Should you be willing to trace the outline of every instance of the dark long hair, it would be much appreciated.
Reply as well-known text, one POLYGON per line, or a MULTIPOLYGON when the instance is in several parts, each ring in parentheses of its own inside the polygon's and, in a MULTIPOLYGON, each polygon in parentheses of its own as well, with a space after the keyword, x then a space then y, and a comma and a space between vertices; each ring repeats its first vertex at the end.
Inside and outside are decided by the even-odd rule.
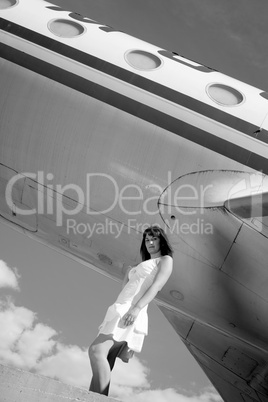
POLYGON ((140 249, 140 253, 143 261, 150 259, 151 257, 146 247, 145 240, 145 238, 147 234, 151 236, 158 237, 160 240, 160 248, 161 254, 162 256, 166 255, 173 256, 173 250, 167 237, 163 229, 158 226, 151 226, 146 229, 143 234, 143 237, 140 249))

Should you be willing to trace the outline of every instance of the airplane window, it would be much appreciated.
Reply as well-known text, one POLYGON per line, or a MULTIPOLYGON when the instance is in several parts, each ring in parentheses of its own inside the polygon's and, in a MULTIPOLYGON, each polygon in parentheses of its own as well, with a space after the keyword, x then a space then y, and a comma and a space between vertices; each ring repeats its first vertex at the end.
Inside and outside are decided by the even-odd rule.
POLYGON ((221 84, 212 84, 207 87, 207 92, 211 99, 217 103, 224 106, 235 106, 240 104, 244 101, 244 97, 241 92, 229 86, 221 84))
POLYGON ((76 37, 84 33, 85 29, 82 25, 76 22, 65 19, 54 19, 56 20, 52 20, 48 23, 48 27, 51 32, 57 36, 62 37, 69 38, 76 37))
POLYGON ((128 64, 137 69, 142 70, 153 70, 159 67, 162 63, 161 59, 153 54, 150 53, 145 51, 139 50, 134 50, 126 53, 125 58, 128 63, 128 64))
POLYGON ((14 6, 18 4, 18 1, 16 0, 0 0, 0 9, 6 9, 14 6))

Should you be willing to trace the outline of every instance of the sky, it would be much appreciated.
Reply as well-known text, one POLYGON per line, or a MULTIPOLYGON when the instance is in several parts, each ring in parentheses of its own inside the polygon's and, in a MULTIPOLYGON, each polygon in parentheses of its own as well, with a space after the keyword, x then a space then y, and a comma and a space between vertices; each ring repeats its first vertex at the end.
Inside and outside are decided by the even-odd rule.
MULTIPOLYGON (((114 300, 120 289, 119 284, 12 229, 0 222, 0 363, 21 368, 59 379, 64 382, 87 389, 91 376, 87 352, 88 346, 93 340, 107 308, 114 300)), ((268 36, 267 24, 268 4, 266 0, 161 0, 52 0, 53 4, 59 5, 116 28, 165 49, 171 50, 264 90, 268 90, 267 74, 268 64, 267 42, 268 36)), ((146 340, 141 354, 135 356, 128 365, 118 361, 113 372, 111 394, 126 402, 219 402, 221 399, 168 322, 155 305, 151 304, 149 308, 149 336, 146 340)))
MULTIPOLYGON (((0 363, 58 379, 66 383, 87 389, 91 378, 91 372, 86 349, 96 336, 97 328, 102 320, 107 308, 115 299, 120 290, 120 284, 80 264, 0 222, 0 363)), ((208 402, 220 402, 221 399, 166 319, 154 303, 149 305, 149 334, 144 343, 142 353, 137 355, 127 364, 117 360, 113 375, 110 395, 127 402, 208 402)))

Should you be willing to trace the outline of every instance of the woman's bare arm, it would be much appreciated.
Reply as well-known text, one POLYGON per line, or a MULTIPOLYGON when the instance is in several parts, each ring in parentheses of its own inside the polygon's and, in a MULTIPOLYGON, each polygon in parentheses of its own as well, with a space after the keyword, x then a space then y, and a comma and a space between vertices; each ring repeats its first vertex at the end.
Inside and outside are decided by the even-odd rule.
POLYGON ((128 276, 129 272, 132 268, 132 266, 129 266, 126 271, 122 282, 122 289, 123 289, 125 285, 126 285, 129 280, 128 276))
POLYGON ((172 257, 168 256, 163 256, 160 262, 160 266, 157 274, 152 284, 145 293, 138 301, 135 305, 131 307, 124 317, 123 317, 125 326, 131 325, 138 315, 141 309, 151 302, 162 288, 165 284, 169 278, 172 272, 173 266, 173 261, 172 257))
POLYGON ((135 307, 138 307, 140 310, 152 301, 165 284, 169 278, 172 272, 173 266, 173 261, 171 257, 169 256, 163 256, 161 259, 159 270, 154 280, 154 281, 150 287, 140 299, 136 304, 135 307))

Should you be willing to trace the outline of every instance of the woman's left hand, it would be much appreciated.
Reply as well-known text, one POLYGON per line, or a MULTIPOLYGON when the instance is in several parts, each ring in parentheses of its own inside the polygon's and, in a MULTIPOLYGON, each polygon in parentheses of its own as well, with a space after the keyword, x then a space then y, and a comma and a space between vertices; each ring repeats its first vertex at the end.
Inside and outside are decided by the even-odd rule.
POLYGON ((122 319, 125 326, 128 326, 133 324, 137 317, 140 311, 140 308, 136 307, 131 307, 128 312, 124 315, 122 319))

